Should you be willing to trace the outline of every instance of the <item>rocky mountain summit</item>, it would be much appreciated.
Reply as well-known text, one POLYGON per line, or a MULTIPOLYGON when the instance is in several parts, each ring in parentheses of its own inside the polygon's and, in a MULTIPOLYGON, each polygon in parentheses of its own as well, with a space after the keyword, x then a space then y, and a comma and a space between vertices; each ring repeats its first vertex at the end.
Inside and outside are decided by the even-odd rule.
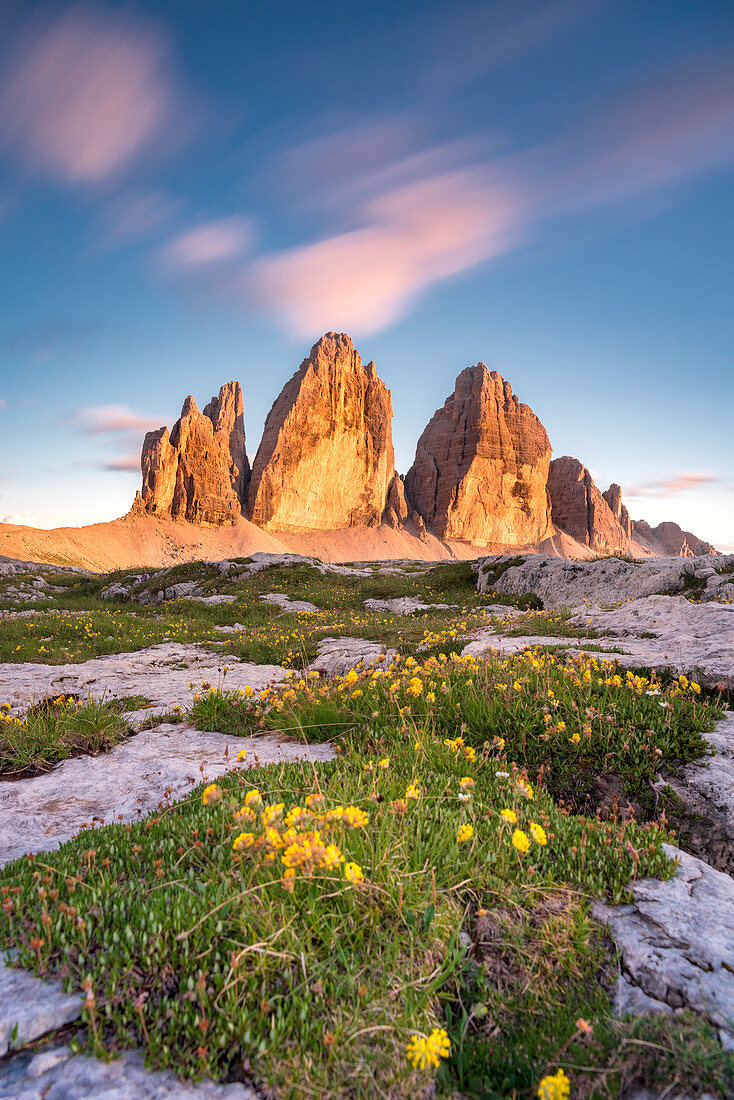
POLYGON ((529 406, 520 403, 508 382, 481 362, 465 370, 457 377, 454 392, 434 415, 418 441, 415 460, 405 479, 406 494, 433 534, 440 538, 464 540, 477 545, 520 545, 539 542, 550 534, 551 526, 546 487, 552 450, 546 431, 529 406))
POLYGON ((141 458, 143 484, 133 506, 133 514, 164 515, 202 525, 217 525, 237 522, 241 517, 250 470, 245 448, 243 396, 240 384, 233 381, 224 385, 201 412, 192 396, 186 397, 180 417, 169 434, 166 426, 145 435, 141 458))
POLYGON ((529 406, 518 401, 509 382, 481 362, 460 372, 452 392, 418 439, 414 462, 404 479, 394 469, 391 395, 372 362, 363 363, 348 334, 329 332, 319 340, 284 387, 270 410, 251 472, 246 454, 243 399, 239 382, 228 382, 201 412, 190 395, 170 434, 165 426, 146 435, 141 458, 143 482, 130 514, 184 520, 201 527, 237 525, 246 518, 258 529, 299 538, 375 527, 412 545, 414 555, 466 556, 470 548, 542 550, 571 557, 616 553, 689 557, 716 552, 713 547, 670 521, 653 528, 643 521, 632 521, 617 483, 601 493, 585 465, 568 455, 551 461, 552 448, 544 426, 529 406))
POLYGON ((263 437, 254 462, 248 497, 248 512, 253 522, 267 530, 324 530, 379 524, 386 506, 388 490, 395 474, 392 438, 392 406, 390 392, 378 376, 373 362, 364 365, 349 336, 330 332, 318 341, 276 400, 266 420, 263 437))

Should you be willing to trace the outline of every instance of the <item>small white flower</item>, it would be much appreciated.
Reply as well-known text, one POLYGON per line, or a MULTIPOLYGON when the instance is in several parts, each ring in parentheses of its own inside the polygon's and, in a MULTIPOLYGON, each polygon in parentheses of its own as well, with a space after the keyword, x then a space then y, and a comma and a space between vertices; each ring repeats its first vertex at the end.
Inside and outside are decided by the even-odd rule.
POLYGON ((508 778, 510 773, 509 773, 505 771, 496 771, 494 776, 501 778, 508 778))

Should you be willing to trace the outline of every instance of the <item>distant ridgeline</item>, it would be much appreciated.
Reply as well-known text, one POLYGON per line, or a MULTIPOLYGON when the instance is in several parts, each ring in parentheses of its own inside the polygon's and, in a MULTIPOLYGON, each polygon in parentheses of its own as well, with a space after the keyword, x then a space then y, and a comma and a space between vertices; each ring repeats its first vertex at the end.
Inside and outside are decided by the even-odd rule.
POLYGON ((171 433, 165 426, 146 435, 141 458, 143 481, 130 514, 172 517, 208 527, 235 523, 244 517, 265 530, 304 533, 386 524, 425 537, 426 530, 441 540, 455 540, 494 550, 538 546, 561 531, 595 553, 636 551, 686 556, 716 552, 713 547, 671 522, 653 529, 643 521, 631 521, 617 484, 601 494, 586 467, 570 456, 551 460, 552 450, 546 431, 530 407, 519 402, 508 382, 481 362, 460 372, 453 392, 430 421, 418 441, 414 463, 403 480, 394 467, 391 394, 377 374, 374 363, 364 364, 347 334, 328 333, 320 339, 278 396, 269 414, 252 469, 246 454, 242 389, 238 382, 228 382, 201 412, 190 395, 171 433))

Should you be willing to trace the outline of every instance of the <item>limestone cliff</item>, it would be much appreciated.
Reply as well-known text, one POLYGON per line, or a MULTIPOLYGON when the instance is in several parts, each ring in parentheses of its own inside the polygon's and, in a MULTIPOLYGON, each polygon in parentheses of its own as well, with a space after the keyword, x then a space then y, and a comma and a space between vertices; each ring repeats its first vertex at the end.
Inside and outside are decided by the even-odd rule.
MULTIPOLYGON (((548 490, 551 502, 551 515, 554 525, 570 535, 583 545, 602 553, 626 551, 629 543, 629 536, 621 519, 616 516, 604 495, 598 490, 588 469, 575 458, 565 456, 551 461, 548 479, 548 490)), ((608 492, 616 504, 618 486, 611 486, 608 492)), ((621 490, 618 501, 621 515, 621 490)))
POLYGON ((478 546, 517 546, 537 543, 551 532, 546 484, 552 449, 543 425, 528 406, 520 403, 506 380, 480 363, 464 370, 456 380, 454 392, 432 418, 418 441, 414 462, 405 479, 407 500, 424 519, 428 529, 439 538, 467 541, 478 546))
POLYGON ((346 334, 328 333, 319 340, 277 398, 267 418, 262 440, 253 465, 248 497, 248 510, 251 521, 263 528, 294 532, 377 525, 381 521, 394 475, 394 454, 392 440, 392 404, 389 390, 379 378, 372 362, 365 365, 346 334))
POLYGON ((244 498, 249 478, 249 465, 246 455, 242 392, 239 382, 226 383, 201 413, 191 395, 185 399, 181 415, 170 434, 165 427, 146 434, 141 455, 142 489, 133 507, 133 513, 167 516, 203 525, 234 524, 241 518, 244 498))

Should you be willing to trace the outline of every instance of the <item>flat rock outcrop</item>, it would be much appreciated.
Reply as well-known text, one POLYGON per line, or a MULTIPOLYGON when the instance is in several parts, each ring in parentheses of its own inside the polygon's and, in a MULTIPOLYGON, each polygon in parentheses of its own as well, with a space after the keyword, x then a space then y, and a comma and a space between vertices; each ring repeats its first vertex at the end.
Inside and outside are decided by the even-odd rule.
MULTIPOLYGON (((138 733, 99 756, 67 759, 49 773, 14 783, 0 783, 0 866, 31 851, 51 851, 84 828, 114 820, 130 821, 155 810, 164 800, 184 798, 205 777, 210 782, 235 767, 238 753, 244 748, 248 753, 247 765, 275 763, 291 760, 327 760, 333 758, 334 748, 328 744, 310 746, 267 735, 254 738, 200 731, 177 724, 164 724, 138 733)), ((182 704, 188 702, 185 695, 180 696, 182 704)))
POLYGON ((665 882, 655 879, 644 879, 633 886, 633 904, 614 907, 597 901, 592 907, 593 914, 607 926, 621 954, 623 969, 631 985, 640 989, 650 998, 672 1009, 690 1009, 727 1034, 730 1042, 734 1035, 734 973, 730 964, 734 953, 734 879, 697 858, 667 844, 665 853, 679 861, 677 875, 665 882))
POLYGON ((487 592, 495 591, 504 595, 532 593, 540 598, 545 609, 571 607, 584 603, 594 607, 616 605, 644 597, 662 594, 675 595, 685 590, 695 591, 697 600, 734 605, 734 554, 714 557, 702 556, 692 559, 672 557, 645 558, 638 561, 627 561, 614 557, 588 562, 575 561, 538 554, 515 556, 508 554, 481 559, 477 564, 479 590, 487 592))
POLYGON ((263 437, 254 462, 248 496, 248 511, 252 522, 265 529, 301 532, 379 525, 386 506, 388 491, 394 476, 394 454, 392 440, 392 406, 390 392, 378 376, 373 362, 363 364, 348 335, 329 332, 314 345, 310 354, 282 390, 266 420, 263 437))
POLYGON ((141 455, 142 487, 133 506, 133 514, 145 514, 184 519, 194 524, 215 526, 235 523, 241 519, 250 470, 246 454, 242 391, 239 382, 229 382, 200 412, 192 395, 186 398, 181 415, 170 434, 166 426, 146 434, 141 455))
POLYGON ((713 545, 684 530, 676 523, 669 521, 663 522, 653 529, 644 519, 632 522, 632 537, 645 548, 656 554, 671 556, 692 557, 708 554, 717 555, 717 551, 713 545))
POLYGON ((583 545, 600 552, 627 550, 629 536, 621 521, 621 490, 618 497, 612 490, 619 490, 619 486, 612 486, 608 491, 613 501, 619 505, 619 519, 595 484, 588 469, 577 459, 565 455, 551 462, 548 477, 548 491, 551 502, 551 517, 554 524, 583 545))
POLYGON ((551 532, 546 483, 552 449, 544 427, 529 407, 519 402, 508 382, 481 362, 459 374, 453 393, 432 418, 418 441, 414 463, 406 477, 405 487, 408 500, 424 520, 428 530, 439 538, 465 541, 480 546, 515 546, 536 544, 551 532))

